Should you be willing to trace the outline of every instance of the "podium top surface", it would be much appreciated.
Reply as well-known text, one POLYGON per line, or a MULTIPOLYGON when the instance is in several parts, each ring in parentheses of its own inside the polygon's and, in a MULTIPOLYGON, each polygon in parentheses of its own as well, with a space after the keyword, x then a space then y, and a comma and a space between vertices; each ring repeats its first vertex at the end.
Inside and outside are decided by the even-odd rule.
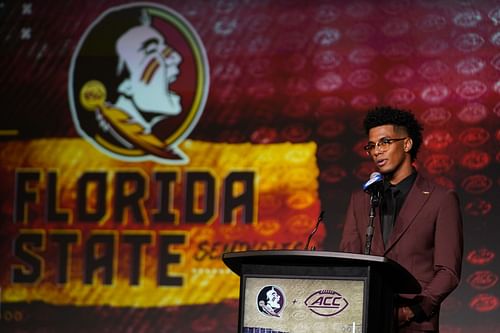
POLYGON ((291 250, 265 250, 263 251, 251 251, 224 253, 222 257, 223 262, 234 272, 240 276, 243 264, 256 265, 293 266, 305 265, 303 266, 363 266, 380 267, 384 273, 384 276, 388 279, 395 282, 398 293, 416 293, 420 292, 421 288, 417 280, 403 267, 396 262, 386 257, 339 252, 321 251, 291 250))

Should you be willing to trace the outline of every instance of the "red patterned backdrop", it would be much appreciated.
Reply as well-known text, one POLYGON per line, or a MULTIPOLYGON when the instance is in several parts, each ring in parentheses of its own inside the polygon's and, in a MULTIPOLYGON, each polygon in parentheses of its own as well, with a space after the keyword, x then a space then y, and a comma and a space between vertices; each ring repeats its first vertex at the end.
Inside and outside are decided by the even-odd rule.
MULTIPOLYGON (((384 104, 413 110, 425 127, 424 141, 417 165, 418 171, 459 192, 464 215, 465 253, 462 284, 443 304, 442 332, 500 332, 499 252, 500 122, 500 1, 458 0, 311 1, 303 0, 168 0, 143 3, 116 0, 94 1, 22 1, 0 1, 0 94, 3 101, 0 116, 1 287, 1 331, 113 331, 234 332, 237 324, 238 279, 219 262, 222 252, 250 249, 301 248, 320 211, 325 210, 325 223, 314 240, 318 249, 336 251, 349 193, 367 179, 373 167, 361 149, 365 140, 360 121, 368 108, 384 104), (177 145, 190 159, 183 164, 153 158, 136 161, 123 160, 96 148, 80 132, 71 111, 73 59, 83 37, 104 12, 123 5, 156 7, 179 18, 176 25, 192 28, 206 54, 206 100, 201 100, 200 117, 177 145), (98 258, 111 260, 101 271, 88 271, 89 261, 101 267, 98 258), (101 208, 103 215, 90 222, 81 218, 81 210, 97 214, 101 208), (133 196, 142 195, 132 204, 119 203, 133 196), (168 195, 170 207, 157 206, 168 195), (94 184, 78 192, 87 178, 94 184), (227 210, 228 198, 235 201, 234 210, 227 210), (173 213, 161 220, 163 207, 173 213), (103 198, 98 196, 100 186, 106 186, 103 198), (168 194, 159 188, 170 185, 168 194)), ((164 27, 167 41, 177 46, 184 60, 179 66, 181 76, 170 88, 195 101, 192 88, 196 57, 188 58, 189 47, 176 44, 171 31, 164 27)), ((100 61, 98 50, 90 64, 100 61)), ((168 127, 154 129, 157 136, 168 127)), ((102 36, 103 47, 111 41, 102 36)))

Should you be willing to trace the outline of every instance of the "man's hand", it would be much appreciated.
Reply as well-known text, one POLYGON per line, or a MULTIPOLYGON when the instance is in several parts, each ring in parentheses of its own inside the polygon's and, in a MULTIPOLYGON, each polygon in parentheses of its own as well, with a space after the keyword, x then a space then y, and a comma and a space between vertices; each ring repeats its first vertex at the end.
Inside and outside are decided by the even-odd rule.
POLYGON ((409 322, 414 317, 414 313, 413 312, 410 308, 405 306, 406 307, 402 307, 398 308, 398 322, 399 326, 401 326, 409 322))

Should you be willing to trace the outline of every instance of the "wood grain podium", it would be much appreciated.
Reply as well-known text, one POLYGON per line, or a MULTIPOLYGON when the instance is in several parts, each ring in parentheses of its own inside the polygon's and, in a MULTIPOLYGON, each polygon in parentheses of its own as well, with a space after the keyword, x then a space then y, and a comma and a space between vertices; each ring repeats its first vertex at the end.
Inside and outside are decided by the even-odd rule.
POLYGON ((273 325, 285 328, 291 320, 300 317, 302 330, 308 331, 307 327, 317 325, 310 332, 321 333, 317 331, 334 332, 341 329, 343 332, 386 333, 394 332, 394 299, 396 294, 403 293, 414 294, 420 292, 420 285, 410 273, 396 262, 384 257, 336 252, 288 250, 268 250, 225 253, 222 257, 223 262, 240 277, 240 289, 238 333, 255 332, 265 332, 285 332, 294 333, 289 329, 273 329, 273 325), (294 313, 293 314, 270 316, 263 312, 259 314, 256 296, 258 292, 248 289, 250 285, 259 285, 259 281, 273 289, 274 293, 278 292, 280 302, 285 302, 285 296, 281 286, 286 285, 292 296, 278 311, 294 313), (340 314, 341 310, 353 308, 354 304, 358 304, 358 314, 353 313, 359 320, 353 320, 351 324, 340 324, 339 321, 346 312, 340 314), (244 326, 250 316, 249 311, 258 313, 250 315, 259 321, 267 324, 252 328, 244 326), (310 286, 317 291, 305 297, 301 293, 310 286), (363 290, 356 295, 351 295, 351 285, 363 290), (310 322, 308 318, 318 318, 310 322), (337 291, 343 289, 342 293, 337 291))

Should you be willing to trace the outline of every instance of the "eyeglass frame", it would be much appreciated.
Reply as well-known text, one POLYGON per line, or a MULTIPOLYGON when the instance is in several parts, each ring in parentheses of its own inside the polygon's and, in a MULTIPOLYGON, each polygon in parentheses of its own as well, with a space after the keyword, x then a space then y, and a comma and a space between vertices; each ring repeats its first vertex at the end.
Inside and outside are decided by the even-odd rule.
POLYGON ((395 142, 401 141, 406 139, 409 138, 408 135, 407 137, 399 138, 388 138, 386 137, 382 138, 375 143, 370 142, 364 146, 363 147, 368 156, 369 155, 378 147, 380 151, 384 152, 387 151, 392 143, 395 142))

